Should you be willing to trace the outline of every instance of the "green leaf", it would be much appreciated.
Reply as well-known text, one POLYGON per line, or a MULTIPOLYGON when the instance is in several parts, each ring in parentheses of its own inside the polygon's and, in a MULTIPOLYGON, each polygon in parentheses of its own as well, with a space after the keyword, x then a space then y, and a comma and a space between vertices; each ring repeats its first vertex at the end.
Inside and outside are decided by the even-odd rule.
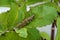
POLYGON ((8 14, 8 18, 7 16, 8 20, 7 23, 9 24, 7 25, 9 29, 11 29, 15 27, 17 18, 18 18, 18 7, 15 3, 11 3, 10 7, 11 6, 10 12, 9 10, 8 14))
POLYGON ((40 40, 40 35, 38 30, 34 28, 28 28, 28 34, 29 34, 27 38, 20 37, 15 31, 11 31, 7 33, 5 33, 5 34, 0 36, 0 40, 40 40))
POLYGON ((18 16, 17 23, 19 23, 23 21, 26 17, 25 18, 26 14, 26 5, 25 4, 21 4, 23 5, 19 8, 18 12, 18 16))
POLYGON ((0 32, 2 32, 6 30, 7 30, 7 15, 8 17, 7 13, 8 12, 0 14, 0 32))
POLYGON ((20 10, 18 14, 18 18, 17 23, 18 23, 22 22, 25 18, 25 14, 24 11, 20 10))
POLYGON ((24 38, 21 39, 18 35, 18 34, 13 31, 9 32, 4 34, 5 35, 0 36, 0 40, 22 40, 24 38))
POLYGON ((60 17, 58 17, 57 20, 57 31, 56 40, 60 40, 60 17))
POLYGON ((10 6, 12 2, 16 4, 16 0, 0 0, 0 6, 10 7, 10 6))
POLYGON ((54 1, 58 6, 58 0, 54 0, 54 1))
POLYGON ((47 40, 51 40, 49 35, 48 34, 44 32, 40 32, 40 34, 42 38, 47 40))
POLYGON ((30 40, 40 40, 40 35, 38 30, 34 28, 26 28, 28 29, 29 37, 28 35, 29 39, 30 40))
POLYGON ((10 5, 10 1, 8 0, 0 0, 0 6, 9 6, 10 5))
POLYGON ((29 40, 39 40, 40 39, 40 35, 38 30, 34 28, 27 28, 27 32, 25 28, 23 28, 19 30, 16 30, 16 33, 20 33, 19 34, 21 38, 23 34, 23 38, 25 38, 29 40), (28 35, 28 37, 26 36, 28 35), (28 34, 27 33, 28 31, 28 34))
POLYGON ((55 7, 53 8, 57 9, 57 4, 55 3, 48 2, 42 5, 44 5, 50 6, 51 7, 55 7))
POLYGON ((7 33, 5 33, 5 34, 0 36, 0 40, 29 40, 31 39, 25 38, 23 38, 19 36, 16 32, 12 31, 11 31, 7 33))
POLYGON ((30 13, 35 15, 35 19, 28 25, 25 27, 35 27, 44 26, 52 23, 55 18, 56 20, 57 16, 57 11, 54 7, 45 5, 40 5, 38 6, 32 7, 30 11, 30 13), (47 9, 48 9, 48 10, 47 11, 47 9))
POLYGON ((16 33, 18 33, 20 37, 27 38, 28 34, 27 32, 27 28, 22 28, 20 29, 15 29, 16 33))

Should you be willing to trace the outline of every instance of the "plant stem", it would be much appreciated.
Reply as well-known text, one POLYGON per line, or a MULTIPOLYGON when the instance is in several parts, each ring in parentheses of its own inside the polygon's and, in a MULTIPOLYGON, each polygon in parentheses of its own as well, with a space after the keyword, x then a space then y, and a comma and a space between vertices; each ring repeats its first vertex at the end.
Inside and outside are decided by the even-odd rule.
POLYGON ((56 21, 55 19, 52 25, 51 36, 51 40, 54 40, 54 35, 55 31, 56 21))

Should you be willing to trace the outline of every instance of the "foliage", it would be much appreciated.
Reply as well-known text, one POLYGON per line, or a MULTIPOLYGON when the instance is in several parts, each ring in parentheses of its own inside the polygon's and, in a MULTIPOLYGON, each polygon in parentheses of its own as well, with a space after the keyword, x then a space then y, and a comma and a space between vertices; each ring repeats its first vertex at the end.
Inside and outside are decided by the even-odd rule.
POLYGON ((10 10, 1 14, 0 15, 0 40, 42 40, 41 37, 44 39, 45 37, 46 40, 50 40, 50 37, 46 34, 48 33, 40 32, 35 28, 38 27, 39 27, 47 25, 53 23, 54 20, 57 20, 57 24, 56 22, 58 31, 57 33, 56 40, 60 40, 59 38, 60 36, 59 35, 60 31, 59 26, 60 28, 60 17, 58 17, 58 15, 57 11, 59 11, 60 13, 60 6, 57 5, 57 2, 59 1, 55 0, 53 1, 55 2, 51 2, 51 0, 0 0, 0 7, 10 7, 10 10), (40 4, 36 6, 32 7, 30 7, 30 9, 27 13, 26 7, 29 5, 34 4, 39 2, 47 2, 45 3, 40 5, 40 4), (7 31, 8 31, 8 32, 7 33, 7 31))

